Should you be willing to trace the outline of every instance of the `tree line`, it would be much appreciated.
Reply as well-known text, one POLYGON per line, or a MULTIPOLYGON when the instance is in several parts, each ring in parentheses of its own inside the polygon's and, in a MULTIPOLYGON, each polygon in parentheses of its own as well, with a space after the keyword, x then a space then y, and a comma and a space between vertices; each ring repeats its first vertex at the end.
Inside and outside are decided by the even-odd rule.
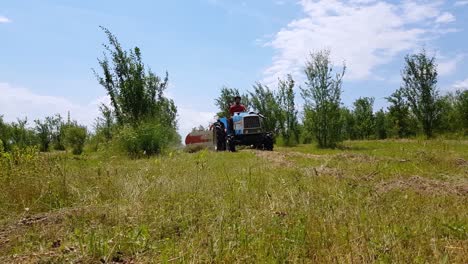
POLYGON ((383 139, 390 138, 409 138, 422 134, 429 138, 443 134, 455 134, 465 137, 468 133, 468 91, 461 90, 441 95, 437 85, 438 77, 436 59, 428 55, 425 50, 405 57, 405 65, 402 71, 402 86, 389 96, 385 98, 389 104, 387 108, 376 111, 373 97, 359 97, 350 108, 345 107, 341 101, 343 78, 346 72, 346 64, 337 69, 330 60, 330 50, 323 50, 311 54, 306 63, 304 72, 306 79, 304 85, 299 87, 300 95, 304 101, 301 121, 298 115, 298 110, 294 101, 295 97, 295 82, 290 75, 278 80, 278 88, 274 90, 263 84, 257 83, 253 86, 253 90, 241 95, 238 89, 223 87, 219 96, 215 101, 220 110, 217 116, 228 116, 229 103, 233 97, 238 95, 242 97, 244 104, 254 111, 261 113, 265 116, 264 125, 266 130, 274 132, 282 144, 287 145, 316 142, 318 146, 326 148, 335 147, 345 140, 383 139))
POLYGON ((68 149, 74 154, 81 154, 88 134, 86 127, 78 124, 77 121, 72 121, 69 114, 66 122, 59 113, 55 115, 47 117, 43 119, 38 119, 34 121, 34 126, 28 126, 28 119, 19 119, 15 122, 8 123, 4 122, 2 116, 0 116, 0 152, 5 151, 11 151, 16 148, 23 148, 33 146, 44 152, 52 150, 57 150, 62 151, 68 149))
MULTIPOLYGON (((219 97, 214 100, 220 111, 217 116, 229 116, 228 110, 233 97, 239 95, 247 107, 264 115, 264 128, 276 134, 279 144, 290 145, 315 142, 321 147, 335 147, 345 140, 368 139, 403 138, 413 137, 419 134, 423 134, 430 138, 437 134, 454 133, 464 136, 468 135, 468 91, 462 91, 441 95, 437 85, 438 76, 435 58, 428 56, 425 51, 405 57, 405 66, 402 72, 402 86, 385 99, 390 103, 387 109, 374 110, 374 97, 361 97, 355 101, 352 108, 344 107, 341 100, 343 79, 346 72, 346 64, 338 69, 330 62, 330 52, 326 50, 310 54, 305 67, 306 82, 298 87, 305 104, 300 110, 295 101, 296 82, 290 75, 278 80, 278 89, 273 89, 259 82, 254 85, 252 90, 242 95, 236 88, 222 87, 219 97)), ((180 137, 177 133, 177 108, 174 102, 164 95, 169 79, 167 71, 161 78, 143 63, 141 50, 137 47, 127 50, 123 48, 116 37, 107 28, 102 28, 107 38, 107 43, 103 44, 104 50, 103 58, 98 59, 99 70, 93 70, 98 82, 106 91, 110 99, 110 105, 100 105, 101 116, 96 119, 94 133, 89 133, 85 127, 70 119, 66 121, 59 115, 51 116, 41 120, 35 120, 33 126, 29 126, 26 119, 6 124, 0 116, 0 152, 30 146, 36 146, 42 151, 71 149, 74 154, 81 154, 86 141, 92 150, 117 147, 133 157, 158 154, 172 146, 180 144, 180 137)))

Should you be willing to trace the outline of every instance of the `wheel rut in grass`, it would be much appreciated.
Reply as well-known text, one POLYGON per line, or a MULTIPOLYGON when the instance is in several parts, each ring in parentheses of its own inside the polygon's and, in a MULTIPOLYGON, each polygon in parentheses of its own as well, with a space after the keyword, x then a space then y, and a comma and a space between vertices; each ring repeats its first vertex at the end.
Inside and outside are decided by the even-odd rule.
POLYGON ((298 152, 289 152, 267 151, 263 151, 256 150, 252 151, 254 152, 256 156, 267 160, 271 162, 275 165, 278 166, 285 167, 283 166, 290 167, 295 167, 295 163, 288 158, 295 157, 300 157, 313 159, 318 160, 323 160, 330 157, 327 155, 317 155, 298 152))
POLYGON ((389 192, 393 190, 412 190, 418 193, 423 194, 441 195, 446 194, 451 194, 463 196, 468 196, 468 184, 466 181, 463 183, 454 183, 439 181, 440 180, 429 179, 417 176, 414 176, 409 178, 403 179, 397 179, 380 183, 376 187, 377 192, 381 193, 385 193, 389 192))

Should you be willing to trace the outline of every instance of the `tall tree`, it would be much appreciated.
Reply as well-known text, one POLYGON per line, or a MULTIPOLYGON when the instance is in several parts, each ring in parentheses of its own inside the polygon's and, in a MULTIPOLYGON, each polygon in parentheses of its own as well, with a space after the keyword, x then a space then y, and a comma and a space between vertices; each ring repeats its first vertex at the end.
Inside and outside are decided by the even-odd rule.
POLYGON ((279 106, 275 96, 274 92, 264 85, 260 83, 256 83, 253 87, 254 91, 253 92, 249 92, 250 96, 250 102, 253 109, 254 110, 262 114, 265 118, 263 121, 263 126, 265 130, 272 132, 276 134, 278 129, 278 125, 279 119, 278 114, 279 110, 279 106))
POLYGON ((168 85, 168 73, 162 78, 153 73, 150 69, 146 70, 146 67, 142 60, 141 50, 137 47, 129 51, 125 51, 117 39, 108 29, 101 27, 107 36, 108 40, 108 44, 104 44, 105 50, 104 58, 98 60, 102 71, 103 76, 100 76, 95 70, 94 72, 99 82, 106 90, 109 95, 113 112, 119 125, 128 124, 136 125, 145 120, 159 120, 161 124, 168 124, 175 128, 177 109, 173 101, 164 96, 164 92, 168 85), (107 59, 110 55, 111 60, 107 59))
POLYGON ((234 103, 234 97, 237 96, 241 96, 241 103, 245 105, 248 110, 250 102, 248 94, 242 94, 242 96, 237 88, 231 88, 224 86, 221 89, 219 97, 215 99, 215 105, 218 106, 219 111, 217 115, 220 117, 228 117, 229 115, 229 110, 230 106, 234 103))
POLYGON ((437 79, 438 75, 437 70, 437 65, 435 61, 435 57, 429 57, 424 49, 423 51, 417 54, 409 55, 405 56, 405 67, 402 73, 403 84, 402 89, 403 94, 409 103, 411 110, 422 126, 424 134, 429 138, 433 136, 433 132, 439 117, 440 109, 438 102, 439 98, 439 93, 437 87, 437 79))
POLYGON ((326 50, 311 54, 309 59, 306 64, 305 73, 307 77, 306 88, 301 88, 301 94, 305 102, 305 109, 306 115, 312 117, 307 121, 312 122, 311 126, 320 148, 334 147, 342 140, 341 131, 340 104, 341 105, 342 81, 346 68, 344 64, 342 70, 333 76, 333 66, 330 60, 330 51, 326 50))
POLYGON ((374 133, 374 117, 373 110, 374 98, 366 97, 361 97, 354 102, 354 109, 353 114, 355 118, 356 124, 356 129, 359 139, 369 139, 374 133))
POLYGON ((291 75, 287 75, 286 81, 279 79, 277 100, 279 105, 278 110, 277 117, 279 120, 279 128, 284 144, 288 146, 297 143, 299 139, 299 135, 298 118, 297 116, 298 112, 295 107, 295 100, 294 102, 295 95, 294 91, 295 83, 291 75))

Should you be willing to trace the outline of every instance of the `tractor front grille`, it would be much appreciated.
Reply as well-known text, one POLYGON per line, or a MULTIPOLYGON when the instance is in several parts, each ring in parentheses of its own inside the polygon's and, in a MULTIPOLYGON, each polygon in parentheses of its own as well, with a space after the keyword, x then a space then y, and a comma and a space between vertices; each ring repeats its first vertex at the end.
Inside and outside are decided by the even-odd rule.
POLYGON ((243 122, 244 120, 244 129, 256 128, 260 128, 260 118, 257 116, 246 116, 248 117, 244 117, 243 122))

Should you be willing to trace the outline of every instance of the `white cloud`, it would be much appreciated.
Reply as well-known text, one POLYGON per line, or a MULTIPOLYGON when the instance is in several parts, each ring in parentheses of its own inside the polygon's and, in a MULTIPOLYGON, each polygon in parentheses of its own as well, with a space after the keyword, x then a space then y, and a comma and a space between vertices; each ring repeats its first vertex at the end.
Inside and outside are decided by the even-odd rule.
POLYGON ((436 23, 448 23, 453 22, 457 19, 451 13, 445 12, 436 18, 436 23))
POLYGON ((39 119, 58 113, 66 117, 68 111, 70 111, 71 117, 81 123, 91 128, 99 112, 98 107, 102 101, 103 103, 105 98, 98 98, 89 103, 84 105, 75 103, 63 97, 39 95, 27 89, 20 87, 15 87, 6 83, 0 83, 0 94, 2 95, 0 98, 0 114, 4 116, 5 120, 9 121, 13 121, 17 118, 22 118, 27 117, 30 122, 36 119, 39 119))
POLYGON ((468 90, 468 77, 467 79, 454 83, 453 88, 453 90, 468 90))
POLYGON ((0 16, 0 24, 3 23, 11 23, 12 21, 12 20, 4 16, 0 16))
MULTIPOLYGON (((27 117, 31 125, 34 119, 40 119, 58 113, 66 117, 69 110, 72 118, 80 123, 85 125, 90 129, 92 129, 96 118, 99 116, 99 106, 103 103, 110 105, 110 101, 107 95, 97 98, 86 104, 79 104, 62 97, 55 96, 39 95, 28 89, 13 86, 7 83, 0 83, 0 115, 4 115, 4 120, 11 122, 19 118, 27 117)), ((190 107, 178 106, 179 124, 179 132, 185 139, 185 135, 190 132, 192 128, 201 125, 207 126, 215 115, 215 113, 199 111, 190 107)))
POLYGON ((452 74, 455 73, 456 70, 458 65, 462 62, 465 57, 465 54, 460 54, 454 57, 454 58, 442 60, 440 61, 442 62, 438 63, 438 71, 439 75, 443 76, 447 76, 452 74))
POLYGON ((309 0, 300 0, 305 16, 289 23, 287 27, 280 30, 266 46, 272 47, 276 52, 271 66, 264 71, 265 77, 263 81, 274 86, 278 77, 291 73, 297 77, 302 75, 303 67, 307 55, 311 52, 327 48, 331 49, 332 61, 340 65, 344 60, 348 67, 347 78, 358 80, 370 79, 376 67, 389 63, 400 53, 417 49, 428 40, 449 31, 440 24, 435 25, 438 18, 441 22, 448 21, 448 14, 442 13, 442 1, 403 1, 398 4, 383 1, 371 0, 321 0, 317 1, 309 0))
POLYGON ((468 5, 468 1, 456 1, 454 5, 455 6, 457 7, 462 6, 468 5))

